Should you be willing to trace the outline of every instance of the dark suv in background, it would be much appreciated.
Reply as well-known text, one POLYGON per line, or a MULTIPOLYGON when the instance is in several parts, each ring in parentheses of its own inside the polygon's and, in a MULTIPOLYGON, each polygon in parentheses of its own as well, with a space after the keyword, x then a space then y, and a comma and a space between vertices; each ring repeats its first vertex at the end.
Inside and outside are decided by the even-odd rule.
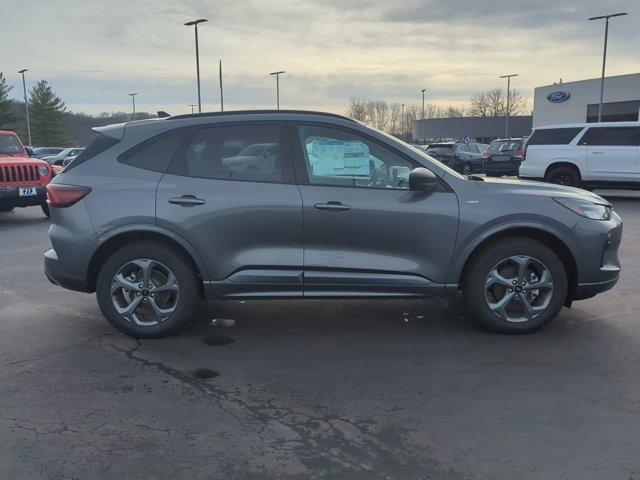
POLYGON ((517 176, 523 155, 523 138, 505 138, 492 141, 487 150, 483 155, 484 159, 484 170, 487 176, 500 176, 504 175, 511 176, 517 176))
POLYGON ((482 173, 484 172, 483 154, 486 149, 486 145, 475 143, 453 142, 440 142, 431 144, 426 148, 426 153, 453 169, 463 174, 482 173))
POLYGON ((279 110, 185 115, 100 127, 96 140, 47 186, 51 215, 50 237, 53 248, 45 252, 45 272, 53 282, 70 289, 96 293, 99 307, 111 325, 134 337, 159 337, 179 331, 194 313, 199 299, 350 298, 434 298, 463 292, 469 313, 485 327, 496 332, 523 333, 538 329, 555 318, 562 306, 612 288, 619 276, 618 252, 623 223, 607 201, 590 192, 554 185, 463 176, 395 138, 339 115, 279 110))

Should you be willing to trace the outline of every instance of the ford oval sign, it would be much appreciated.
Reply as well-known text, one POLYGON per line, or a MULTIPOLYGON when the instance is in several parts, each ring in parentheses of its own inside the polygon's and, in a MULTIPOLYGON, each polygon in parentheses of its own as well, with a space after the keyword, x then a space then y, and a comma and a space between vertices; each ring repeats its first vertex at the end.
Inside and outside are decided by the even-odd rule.
POLYGON ((566 101, 570 98, 571 94, 569 92, 563 91, 557 91, 550 93, 547 97, 548 101, 552 102, 553 103, 561 103, 566 101))

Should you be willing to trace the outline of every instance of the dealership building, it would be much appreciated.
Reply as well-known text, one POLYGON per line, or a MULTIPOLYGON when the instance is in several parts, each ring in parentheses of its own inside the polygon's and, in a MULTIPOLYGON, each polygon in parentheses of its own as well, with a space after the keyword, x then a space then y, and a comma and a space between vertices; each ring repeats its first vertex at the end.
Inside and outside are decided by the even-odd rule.
MULTIPOLYGON (((532 128, 545 125, 555 124, 596 122, 598 118, 601 78, 553 84, 535 88, 534 95, 533 116, 514 116, 509 118, 509 133, 511 137, 520 137, 529 135, 532 128)), ((430 140, 470 138, 485 143, 505 135, 505 117, 456 117, 452 118, 435 118, 415 121, 413 127, 413 138, 430 140)), ((639 121, 640 107, 640 73, 606 77, 604 85, 603 121, 639 121)))
MULTIPOLYGON (((548 85, 535 88, 534 95, 533 127, 562 123, 574 123, 597 122, 600 97, 601 78, 595 78, 586 80, 548 85)), ((633 74, 605 77, 602 121, 638 121, 640 110, 640 73, 633 74)))

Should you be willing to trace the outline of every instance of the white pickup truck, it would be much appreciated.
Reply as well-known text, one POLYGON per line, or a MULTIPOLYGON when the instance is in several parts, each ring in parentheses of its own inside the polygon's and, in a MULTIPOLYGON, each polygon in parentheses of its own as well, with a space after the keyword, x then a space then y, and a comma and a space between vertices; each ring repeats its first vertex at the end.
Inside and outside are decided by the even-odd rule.
POLYGON ((525 147, 524 157, 519 170, 519 178, 542 180, 552 183, 578 187, 621 188, 640 188, 640 122, 608 122, 606 123, 593 123, 543 126, 534 130, 525 147))

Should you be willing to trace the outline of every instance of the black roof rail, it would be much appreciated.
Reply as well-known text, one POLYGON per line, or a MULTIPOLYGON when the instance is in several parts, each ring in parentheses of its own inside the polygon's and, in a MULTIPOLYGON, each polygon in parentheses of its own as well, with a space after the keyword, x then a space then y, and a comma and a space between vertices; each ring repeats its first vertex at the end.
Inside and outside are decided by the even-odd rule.
POLYGON ((234 115, 261 114, 305 114, 325 116, 356 122, 356 120, 342 115, 324 112, 299 110, 270 110, 241 110, 218 112, 211 112, 186 114, 171 116, 167 117, 167 120, 174 119, 180 119, 223 116, 234 115))

